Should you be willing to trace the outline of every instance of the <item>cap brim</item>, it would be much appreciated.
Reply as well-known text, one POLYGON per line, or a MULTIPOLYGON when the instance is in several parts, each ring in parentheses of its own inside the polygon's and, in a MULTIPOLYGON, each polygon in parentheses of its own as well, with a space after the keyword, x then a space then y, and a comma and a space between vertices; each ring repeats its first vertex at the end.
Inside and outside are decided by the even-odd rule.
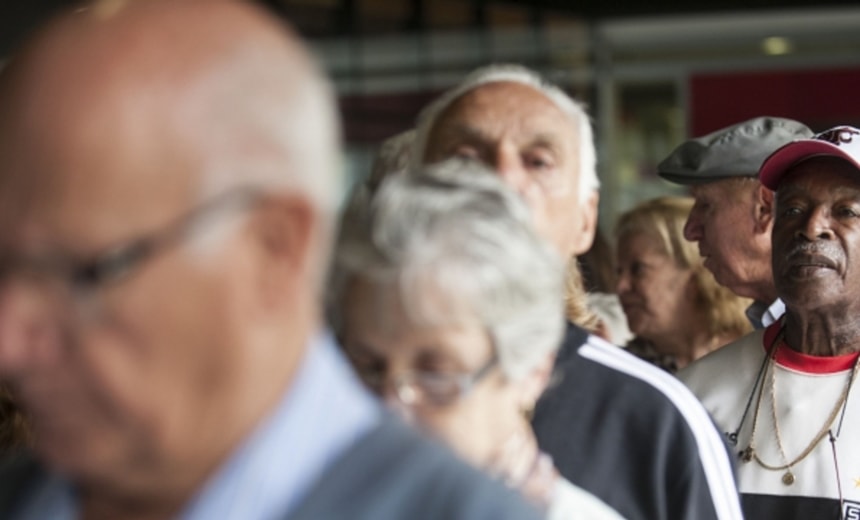
POLYGON ((759 179, 762 184, 771 190, 776 191, 780 181, 786 172, 792 167, 802 161, 816 156, 831 156, 841 158, 848 161, 860 170, 860 164, 849 154, 838 146, 823 140, 803 140, 789 143, 778 149, 765 160, 759 172, 759 179))

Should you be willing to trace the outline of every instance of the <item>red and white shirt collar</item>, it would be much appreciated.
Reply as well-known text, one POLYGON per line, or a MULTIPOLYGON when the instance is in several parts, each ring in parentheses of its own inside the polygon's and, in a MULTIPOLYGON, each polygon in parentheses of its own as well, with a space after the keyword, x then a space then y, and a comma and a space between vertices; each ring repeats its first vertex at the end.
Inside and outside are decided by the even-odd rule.
POLYGON ((777 342, 775 342, 781 328, 783 320, 779 320, 767 327, 763 335, 763 345, 765 352, 770 353, 772 348, 778 348, 774 359, 779 365, 792 370, 814 374, 830 374, 850 370, 854 365, 860 353, 856 353, 833 356, 816 356, 797 352, 787 345, 783 337, 777 342))

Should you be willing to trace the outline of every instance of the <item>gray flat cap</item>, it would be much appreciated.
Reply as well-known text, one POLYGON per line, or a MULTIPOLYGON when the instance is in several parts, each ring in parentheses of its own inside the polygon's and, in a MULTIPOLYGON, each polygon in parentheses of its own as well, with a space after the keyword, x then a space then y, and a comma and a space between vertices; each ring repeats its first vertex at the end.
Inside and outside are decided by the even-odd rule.
POLYGON ((796 139, 807 139, 814 134, 806 125, 790 119, 771 117, 758 117, 716 131, 707 135, 686 141, 679 146, 665 159, 657 167, 659 175, 665 179, 680 184, 700 184, 733 177, 757 177, 761 165, 768 156, 782 146, 796 139))

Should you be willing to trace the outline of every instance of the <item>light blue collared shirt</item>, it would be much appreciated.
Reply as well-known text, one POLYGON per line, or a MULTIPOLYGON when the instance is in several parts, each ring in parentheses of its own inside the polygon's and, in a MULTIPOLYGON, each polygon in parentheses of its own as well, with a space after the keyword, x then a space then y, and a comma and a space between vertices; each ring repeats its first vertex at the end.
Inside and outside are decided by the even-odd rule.
MULTIPOLYGON (((252 435, 241 444, 186 507, 179 517, 183 520, 209 520, 213 519, 270 520, 282 518, 295 509, 327 468, 352 444, 377 424, 381 417, 380 405, 359 383, 329 335, 321 334, 312 342, 303 362, 283 399, 252 435)), ((77 515, 77 504, 69 481, 53 476, 43 483, 16 520, 73 520, 77 515)))

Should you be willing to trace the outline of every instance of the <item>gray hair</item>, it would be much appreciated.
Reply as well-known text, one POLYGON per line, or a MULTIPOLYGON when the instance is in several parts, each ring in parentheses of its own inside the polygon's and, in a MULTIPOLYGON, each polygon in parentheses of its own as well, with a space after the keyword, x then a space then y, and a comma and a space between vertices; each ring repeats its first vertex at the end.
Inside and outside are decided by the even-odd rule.
POLYGON ((314 59, 305 53, 296 51, 292 55, 276 57, 247 65, 245 75, 233 74, 212 102, 231 103, 227 117, 218 112, 211 115, 221 118, 209 121, 212 151, 202 196, 206 198, 237 185, 254 185, 268 190, 298 192, 308 197, 324 217, 333 220, 337 212, 342 186, 343 159, 341 141, 341 129, 334 89, 314 59), (281 59, 281 66, 271 66, 272 59, 281 59), (236 96, 236 92, 251 92, 255 95, 236 96))
POLYGON ((455 101, 468 92, 488 83, 509 82, 522 84, 533 88, 543 94, 570 118, 577 130, 579 142, 579 193, 581 202, 585 202, 592 192, 598 190, 600 186, 596 166, 596 152, 590 119, 583 105, 569 96, 562 90, 533 71, 520 65, 505 64, 488 66, 477 69, 471 73, 458 85, 447 91, 424 109, 419 115, 416 129, 417 133, 413 151, 413 159, 417 164, 423 161, 429 136, 439 116, 455 101))
POLYGON ((371 192, 376 190, 385 177, 401 172, 406 170, 410 164, 416 132, 413 128, 385 139, 377 151, 366 185, 371 192))
POLYGON ((331 325, 337 332, 343 327, 342 306, 350 283, 358 278, 399 292, 407 316, 416 323, 450 323, 475 317, 488 331, 506 377, 517 379, 528 373, 548 354, 557 349, 563 333, 563 266, 556 253, 532 231, 530 213, 522 201, 485 167, 470 161, 450 160, 387 178, 371 199, 359 199, 346 210, 337 242, 328 295, 328 314, 331 325), (440 304, 434 295, 440 295, 444 301, 440 304))
MULTIPOLYGON (((273 55, 264 53, 254 58, 243 58, 241 72, 229 75, 208 99, 194 100, 203 106, 201 119, 205 127, 206 151, 203 168, 205 172, 199 197, 204 201, 236 188, 253 188, 269 193, 296 193, 308 199, 319 216, 320 230, 313 246, 315 255, 323 259, 328 258, 342 187, 342 158, 341 131, 334 89, 313 58, 302 49, 286 50, 273 55), (226 111, 213 110, 212 106, 229 106, 226 111)), ((231 231, 230 226, 212 227, 201 239, 199 251, 205 254, 231 231)), ((321 292, 325 277, 325 261, 319 261, 311 265, 311 274, 321 292)), ((278 24, 274 29, 281 32, 284 28, 278 24)))

